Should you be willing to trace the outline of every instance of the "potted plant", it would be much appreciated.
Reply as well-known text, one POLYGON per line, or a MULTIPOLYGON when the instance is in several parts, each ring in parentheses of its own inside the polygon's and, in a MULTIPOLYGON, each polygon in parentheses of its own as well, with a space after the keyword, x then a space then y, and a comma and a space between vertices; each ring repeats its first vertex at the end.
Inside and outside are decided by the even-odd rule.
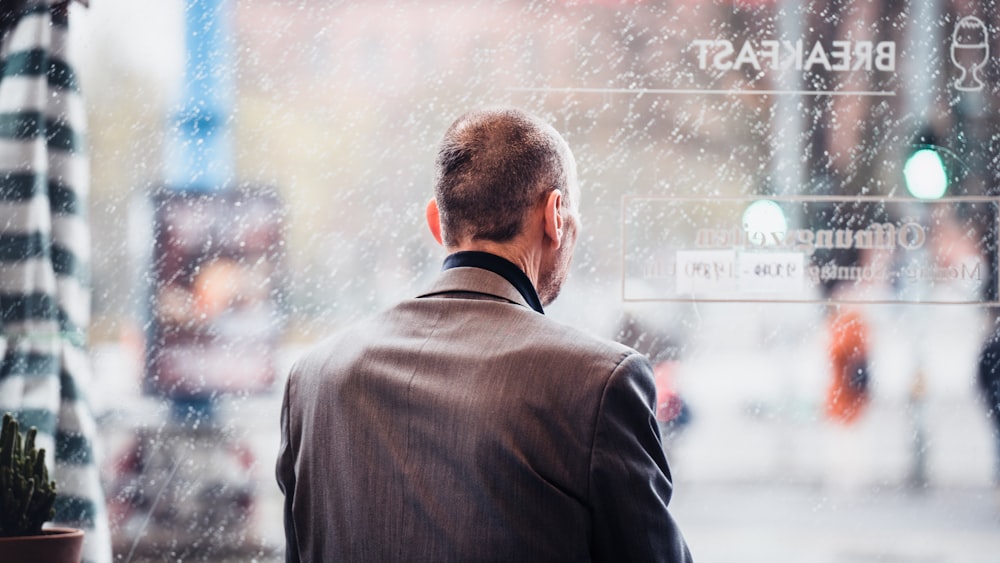
POLYGON ((45 459, 45 449, 35 449, 36 428, 31 427, 23 441, 17 422, 8 412, 3 418, 0 434, 0 561, 7 563, 80 563, 83 535, 83 531, 78 529, 48 527, 43 529, 43 524, 54 516, 55 482, 49 480, 45 459))

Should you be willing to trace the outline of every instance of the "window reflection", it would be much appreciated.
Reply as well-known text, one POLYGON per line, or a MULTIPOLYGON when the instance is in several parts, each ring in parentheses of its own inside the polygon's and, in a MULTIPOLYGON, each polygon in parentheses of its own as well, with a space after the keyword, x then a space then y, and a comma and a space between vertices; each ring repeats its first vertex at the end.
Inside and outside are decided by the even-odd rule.
MULTIPOLYGON (((186 286, 178 295, 131 245, 154 245, 152 234, 129 222, 128 209, 163 183, 165 122, 176 102, 177 75, 129 52, 139 30, 164 53, 183 53, 180 30, 165 34, 146 18, 124 20, 125 0, 104 0, 91 6, 81 69, 90 118, 93 230, 95 406, 100 414, 117 553, 142 556, 144 543, 154 544, 144 515, 164 510, 170 497, 165 538, 185 560, 221 561, 233 546, 251 546, 252 558, 277 561, 281 538, 280 499, 272 477, 281 378, 298 352, 335 327, 420 290, 441 264, 439 251, 425 231, 422 210, 430 194, 432 149, 448 122, 471 106, 510 102, 547 116, 565 133, 580 163, 585 228, 569 283, 548 314, 635 345, 670 334, 661 382, 667 388, 664 433, 677 487, 677 514, 697 559, 715 561, 865 559, 988 561, 1000 548, 996 497, 999 429, 990 426, 991 365, 997 294, 996 219, 1000 20, 985 2, 751 1, 593 2, 230 2, 236 96, 230 117, 238 181, 275 187, 286 210, 280 274, 286 291, 273 358, 274 379, 263 377, 254 392, 209 392, 217 434, 193 427, 192 412, 149 390, 153 359, 167 352, 141 314, 154 304, 164 320, 205 306, 223 316, 234 314, 244 301, 218 297, 230 285, 196 281, 198 264, 185 257, 170 277, 186 286), (731 200, 774 200, 786 211, 787 233, 862 230, 869 224, 920 225, 928 234, 919 255, 822 249, 801 259, 804 273, 816 266, 816 283, 791 302, 766 278, 748 300, 735 285, 724 295, 697 278, 688 279, 690 292, 661 276, 635 281, 632 259, 684 263, 700 228, 743 229, 741 207, 726 205, 731 200), (907 189, 902 171, 914 145, 942 147, 949 180, 942 202, 916 201, 907 189), (209 533, 187 540, 182 527, 212 504, 238 507, 218 525, 234 535, 209 533), (847 397, 860 376, 850 359, 862 356, 866 383, 849 421, 830 416, 831 394, 847 397), (885 279, 821 278, 827 265, 898 273, 885 279), (634 198, 687 198, 688 204, 630 211, 634 198), (981 272, 974 285, 949 278, 950 269, 981 272), (623 332, 623 319, 635 317, 644 328, 623 332), (232 477, 202 481, 211 466, 232 477), (220 299, 191 297, 196 285, 220 299), (638 232, 649 244, 630 255, 638 232)), ((199 271, 225 274, 227 266, 202 261, 199 271)), ((166 21, 180 20, 184 2, 175 0, 166 21)), ((212 379, 198 366, 178 378, 212 379)), ((728 241, 712 251, 744 251, 728 241)), ((219 225, 219 210, 201 224, 219 225)), ((241 335, 238 345, 262 351, 241 335)), ((257 272, 257 261, 237 265, 257 272)))

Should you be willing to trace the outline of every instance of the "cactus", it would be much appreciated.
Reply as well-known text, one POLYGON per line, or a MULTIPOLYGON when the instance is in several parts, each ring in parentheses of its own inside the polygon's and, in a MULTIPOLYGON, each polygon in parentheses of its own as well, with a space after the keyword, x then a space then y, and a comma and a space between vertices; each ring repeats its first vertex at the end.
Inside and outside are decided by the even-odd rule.
POLYGON ((3 418, 0 434, 0 537, 26 536, 42 534, 42 524, 54 517, 55 482, 49 481, 44 448, 36 450, 34 443, 37 430, 32 426, 28 431, 22 447, 22 438, 17 421, 8 412, 3 418))

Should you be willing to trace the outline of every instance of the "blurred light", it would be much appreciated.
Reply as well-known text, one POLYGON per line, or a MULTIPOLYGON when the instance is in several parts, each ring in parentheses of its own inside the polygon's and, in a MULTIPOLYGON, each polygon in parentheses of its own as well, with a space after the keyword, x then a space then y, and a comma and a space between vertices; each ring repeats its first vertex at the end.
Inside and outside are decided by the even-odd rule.
POLYGON ((771 200, 757 200, 748 205, 743 214, 743 227, 748 232, 780 233, 782 235, 787 232, 788 226, 788 221, 781 207, 775 202, 771 200))
POLYGON ((905 164, 903 171, 907 189, 915 197, 922 199, 938 199, 944 195, 948 185, 948 177, 944 163, 938 151, 932 148, 921 148, 910 155, 905 164))

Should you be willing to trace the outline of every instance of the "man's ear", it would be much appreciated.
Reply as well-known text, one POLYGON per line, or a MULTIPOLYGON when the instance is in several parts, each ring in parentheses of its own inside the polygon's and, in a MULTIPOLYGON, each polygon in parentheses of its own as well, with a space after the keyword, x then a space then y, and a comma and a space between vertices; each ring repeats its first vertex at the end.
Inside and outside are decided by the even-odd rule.
POLYGON ((545 200, 544 215, 544 227, 546 236, 553 241, 553 249, 558 249, 561 244, 563 233, 563 218, 561 213, 562 205, 562 195, 561 190, 551 190, 545 200))
POLYGON ((440 216, 438 206, 435 199, 432 198, 429 202, 426 209, 426 218, 428 226, 434 238, 439 244, 443 245, 441 231, 440 216))

